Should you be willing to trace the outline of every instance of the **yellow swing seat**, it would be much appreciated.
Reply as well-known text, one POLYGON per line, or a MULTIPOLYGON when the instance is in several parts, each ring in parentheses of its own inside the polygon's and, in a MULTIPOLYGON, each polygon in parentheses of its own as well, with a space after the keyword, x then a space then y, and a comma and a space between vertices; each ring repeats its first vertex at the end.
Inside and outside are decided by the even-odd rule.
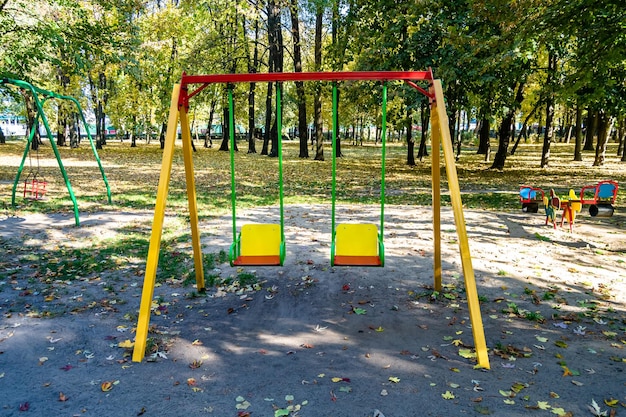
POLYGON ((377 226, 373 224, 340 224, 336 226, 335 244, 333 258, 333 264, 339 266, 383 266, 383 245, 380 241, 377 226))
POLYGON ((231 247, 231 265, 236 266, 274 266, 281 265, 284 258, 284 243, 281 238, 281 230, 279 224, 247 224, 242 226, 241 231, 237 240, 231 247), (234 255, 237 251, 237 256, 234 255))

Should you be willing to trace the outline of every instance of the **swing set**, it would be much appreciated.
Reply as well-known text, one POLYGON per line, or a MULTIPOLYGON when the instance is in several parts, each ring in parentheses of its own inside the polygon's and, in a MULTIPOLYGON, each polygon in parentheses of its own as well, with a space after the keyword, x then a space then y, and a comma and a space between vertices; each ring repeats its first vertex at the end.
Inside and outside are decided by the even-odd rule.
POLYGON ((27 156, 30 162, 30 170, 24 182, 23 197, 28 199, 39 200, 47 193, 47 182, 40 171, 39 150, 36 150, 37 169, 33 171, 31 150, 33 141, 40 120, 42 121, 68 191, 73 207, 76 227, 80 225, 78 206, 76 198, 56 144, 53 138, 48 120, 42 106, 50 99, 67 100, 74 104, 83 124, 95 158, 106 187, 108 203, 111 204, 111 193, 109 185, 80 104, 74 97, 62 95, 39 88, 25 81, 7 78, 1 78, 0 85, 11 85, 29 91, 32 96, 37 109, 37 114, 30 131, 23 156, 12 189, 12 205, 16 207, 16 193, 27 156))
POLYGON ((477 361, 480 367, 490 368, 474 273, 471 260, 459 186, 445 106, 441 81, 433 78, 432 71, 407 71, 321 72, 188 75, 183 73, 180 83, 173 86, 162 164, 148 253, 132 360, 140 363, 145 354, 165 213, 165 209, 172 169, 174 149, 178 126, 180 122, 187 194, 197 290, 202 291, 205 287, 198 218, 190 126, 188 117, 189 100, 211 84, 228 84, 230 157, 233 241, 229 253, 231 266, 283 266, 285 253, 282 154, 282 140, 278 140, 279 223, 244 224, 238 234, 236 219, 235 143, 233 101, 233 85, 237 83, 275 82, 277 86, 276 99, 277 131, 282 132, 281 107, 281 89, 284 82, 306 81, 331 82, 333 91, 332 105, 333 109, 332 143, 333 147, 332 170, 332 205, 331 266, 366 266, 381 267, 385 265, 383 240, 384 223, 387 83, 391 81, 401 81, 417 90, 429 98, 431 108, 432 148, 431 156, 434 257, 434 288, 439 292, 442 288, 441 240, 441 209, 440 146, 443 152, 452 208, 455 220, 477 361), (337 83, 342 81, 374 81, 382 83, 382 148, 380 225, 368 223, 336 223, 336 185, 337 96, 337 83), (428 88, 421 87, 416 82, 428 82, 428 88), (200 86, 190 90, 195 84, 200 86))

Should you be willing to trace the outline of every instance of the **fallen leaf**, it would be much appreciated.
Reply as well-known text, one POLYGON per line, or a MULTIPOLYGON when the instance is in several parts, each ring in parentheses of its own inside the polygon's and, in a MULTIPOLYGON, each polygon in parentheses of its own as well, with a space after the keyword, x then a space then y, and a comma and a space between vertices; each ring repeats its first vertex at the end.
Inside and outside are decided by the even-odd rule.
POLYGON ((59 395, 59 400, 60 402, 64 402, 68 400, 70 398, 68 397, 62 392, 60 392, 59 395))
POLYGON ((454 394, 450 391, 446 391, 445 393, 441 394, 442 398, 446 399, 447 400, 453 399, 455 398, 454 394))
POLYGON ((555 343, 557 347, 563 348, 567 348, 568 346, 569 345, 565 342, 560 340, 555 341, 555 343))
POLYGON ((66 366, 60 368, 61 370, 68 371, 72 369, 73 367, 72 365, 69 364, 65 365, 66 366))
POLYGON ((538 401, 537 404, 537 408, 543 410, 547 410, 551 408, 551 406, 547 403, 549 402, 542 401, 538 401))
POLYGON ((128 339, 124 341, 119 343, 118 346, 118 347, 125 348, 133 348, 134 346, 134 342, 133 342, 129 339, 128 339))
POLYGON ((202 366, 203 362, 202 360, 194 360, 193 362, 189 364, 189 367, 192 369, 196 369, 202 366))
POLYGON ((203 345, 203 342, 198 339, 197 339, 192 342, 192 345, 196 346, 200 346, 203 345))
POLYGON ((187 385, 190 386, 195 386, 197 382, 195 378, 188 378, 187 381, 187 385))
POLYGON ((511 399, 507 399, 503 400, 504 403, 508 405, 514 405, 515 403, 515 401, 511 399))
POLYGON ((19 407, 19 411, 28 411, 30 406, 31 405, 27 402, 23 402, 25 403, 20 403, 19 407))
POLYGON ((101 384, 101 389, 103 392, 107 392, 111 390, 113 387, 113 382, 109 381, 106 381, 101 384))
POLYGON ((476 358, 476 353, 471 351, 470 349, 459 349, 459 355, 464 358, 469 359, 476 358))
POLYGON ((400 382, 400 378, 391 376, 391 377, 388 378, 389 381, 393 383, 398 383, 400 382))
POLYGON ((619 400, 611 398, 612 399, 605 399, 604 402, 607 406, 613 407, 617 405, 619 401, 619 400))

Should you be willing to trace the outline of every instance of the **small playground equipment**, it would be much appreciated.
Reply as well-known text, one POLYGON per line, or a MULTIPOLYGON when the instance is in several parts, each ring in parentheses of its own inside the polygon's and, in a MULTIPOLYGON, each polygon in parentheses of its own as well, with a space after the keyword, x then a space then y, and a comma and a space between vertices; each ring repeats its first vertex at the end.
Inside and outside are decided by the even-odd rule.
POLYGON ((594 185, 585 186, 581 189, 580 196, 580 200, 581 204, 589 204, 589 213, 591 217, 611 217, 614 212, 614 205, 617 197, 618 189, 618 182, 611 180, 603 180, 594 185))
MULTIPOLYGON (((12 191, 12 205, 16 206, 16 191, 24 166, 26 158, 30 155, 32 144, 39 120, 42 121, 68 191, 73 206, 76 226, 80 225, 78 206, 69 178, 63 164, 46 116, 43 109, 45 102, 50 99, 68 100, 74 104, 82 121, 107 190, 108 203, 111 204, 111 191, 105 174, 81 107, 78 101, 72 97, 62 95, 39 88, 25 81, 7 78, 1 78, 0 85, 11 85, 26 90, 31 93, 37 109, 37 115, 29 134, 25 149, 14 183, 12 191)), ((30 198, 36 200, 40 199, 47 193, 47 182, 40 172, 39 161, 39 154, 37 149, 37 169, 33 171, 31 161, 31 170, 25 179, 23 192, 24 198, 30 198)))
POLYGON ((521 186, 519 191, 520 201, 522 205, 522 211, 530 213, 538 213, 539 205, 544 203, 544 191, 540 188, 529 186, 521 186))
MULTIPOLYGON (((429 98, 431 110, 433 232, 434 252, 433 260, 434 288, 439 292, 442 288, 441 235, 441 162, 440 147, 442 148, 452 209, 456 226, 469 313, 478 365, 489 369, 489 361, 474 272, 472 265, 458 179, 456 170, 441 81, 433 77, 432 71, 420 71, 309 72, 193 75, 183 74, 180 82, 173 87, 160 176, 146 266, 132 360, 139 363, 145 354, 165 213, 165 208, 172 171, 173 158, 178 126, 180 122, 192 243, 197 290, 202 291, 205 287, 199 227, 190 126, 188 117, 189 101, 209 85, 226 84, 229 89, 236 83, 274 83, 280 88, 284 82, 332 82, 334 92, 334 109, 336 113, 336 83, 341 82, 371 81, 383 84, 383 103, 388 81, 400 81, 417 90, 429 98), (421 87, 417 82, 426 82, 428 87, 421 87)), ((382 244, 384 206, 381 202, 381 223, 380 230, 373 224, 339 224, 335 229, 333 209, 332 239, 336 243, 331 261, 334 265, 366 266, 383 265, 384 250, 382 244)), ((282 206, 280 224, 243 226, 238 237, 235 221, 235 201, 233 196, 233 233, 235 242, 231 247, 231 261, 235 265, 252 265, 281 265, 284 254, 284 242, 282 206)), ((234 150, 234 112, 230 111, 230 148, 234 150)), ((384 200, 384 167, 383 163, 381 189, 381 200, 384 200)), ((333 126, 333 145, 339 127, 333 126)), ((232 195, 237 194, 232 180, 232 195)), ((231 179, 235 164, 231 162, 231 179)), ((277 116, 278 132, 282 130, 277 116)), ((283 156, 279 146, 279 162, 283 156)), ((336 169, 333 165, 333 183, 336 169)), ((277 91, 277 100, 282 96, 277 91)), ((282 172, 279 181, 282 187, 282 172)))
POLYGON ((561 226, 567 221, 572 232, 577 213, 582 212, 582 205, 589 204, 589 213, 591 217, 611 217, 614 212, 614 205, 617 197, 618 189, 618 182, 611 180, 603 180, 594 185, 583 186, 578 197, 575 191, 571 188, 567 197, 562 199, 557 196, 552 188, 548 197, 541 188, 529 186, 521 186, 519 196, 523 211, 531 213, 537 213, 540 202, 544 204, 546 215, 546 226, 550 221, 556 229, 556 217, 558 209, 562 210, 561 226))
POLYGON ((556 221, 557 211, 561 208, 561 203, 560 199, 556 194, 553 189, 551 189, 548 196, 544 195, 543 200, 544 205, 545 209, 545 214, 546 216, 545 223, 547 226, 550 221, 553 225, 556 230, 556 221))
POLYGON ((582 204, 580 200, 573 189, 570 189, 567 200, 561 198, 560 204, 562 212, 561 221, 561 227, 563 227, 564 221, 568 221, 570 232, 574 231, 573 230, 573 226, 577 213, 581 212, 582 208, 582 204))

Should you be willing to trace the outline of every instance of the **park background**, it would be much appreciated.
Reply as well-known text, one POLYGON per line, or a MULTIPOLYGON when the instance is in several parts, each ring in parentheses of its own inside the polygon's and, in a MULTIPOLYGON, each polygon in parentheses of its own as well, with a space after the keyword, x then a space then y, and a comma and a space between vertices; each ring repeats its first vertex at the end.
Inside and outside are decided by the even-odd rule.
MULTIPOLYGON (((2 277, 0 343, 0 405, 7 416, 24 413, 119 415, 202 413, 218 415, 373 415, 378 408, 388 417, 419 409, 419 415, 492 414, 620 415, 624 407, 624 197, 619 193, 614 217, 593 220, 583 211, 573 231, 545 226, 543 213, 522 213, 517 190, 524 184, 555 190, 560 195, 609 178, 625 184, 624 157, 624 9, 616 2, 414 2, 237 2, 37 1, 0 2, 2 77, 23 79, 46 89, 78 98, 88 113, 99 153, 112 186, 113 202, 108 204, 100 175, 74 114, 53 100, 45 108, 80 205, 84 226, 74 227, 66 191, 46 138, 29 154, 27 169, 40 170, 50 185, 44 201, 19 200, 17 207, 11 205, 11 187, 26 140, 6 133, 0 152, 2 277), (284 71, 419 70, 428 68, 443 82, 488 339, 492 372, 473 370, 464 291, 459 272, 453 223, 444 227, 447 290, 437 295, 432 288, 430 220, 431 181, 426 101, 400 85, 390 89, 387 188, 392 220, 388 238, 392 268, 360 270, 329 269, 326 248, 331 172, 327 135, 330 125, 330 84, 285 85, 283 120, 287 130, 276 133, 270 85, 237 86, 235 115, 238 126, 237 172, 244 218, 274 216, 277 200, 276 140, 283 139, 290 253, 285 268, 242 271, 228 267, 224 252, 229 243, 229 172, 224 140, 225 89, 205 89, 192 104, 196 175, 205 264, 212 287, 206 296, 194 292, 182 158, 177 150, 169 199, 150 347, 151 363, 131 364, 124 346, 133 336, 161 160, 164 127, 172 86, 183 74, 284 71)), ((380 88, 376 84, 340 84, 340 201, 349 214, 367 214, 379 200, 380 160, 380 88)), ((2 88, 3 132, 11 120, 32 120, 32 102, 17 89, 2 88)))

